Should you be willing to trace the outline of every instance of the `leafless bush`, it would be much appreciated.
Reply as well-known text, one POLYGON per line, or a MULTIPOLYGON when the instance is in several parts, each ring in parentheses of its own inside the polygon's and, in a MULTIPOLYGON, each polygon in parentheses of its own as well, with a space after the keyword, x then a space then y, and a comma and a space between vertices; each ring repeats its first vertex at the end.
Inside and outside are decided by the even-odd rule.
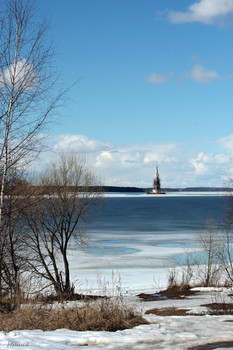
POLYGON ((178 266, 171 270, 169 270, 168 281, 168 288, 181 288, 187 286, 216 286, 225 284, 225 280, 221 277, 224 269, 224 261, 226 261, 225 257, 220 257, 223 253, 223 243, 222 234, 219 233, 212 221, 208 221, 203 231, 199 235, 198 240, 200 247, 199 251, 185 249, 185 260, 183 264, 178 264, 178 266))
POLYGON ((219 252, 219 258, 220 260, 226 275, 226 283, 227 283, 232 286, 233 284, 233 236, 232 225, 227 225, 227 227, 223 236, 222 244, 222 248, 219 252))
POLYGON ((218 232, 214 223, 212 220, 208 220, 206 225, 204 229, 199 236, 199 240, 201 248, 200 256, 196 260, 196 265, 198 266, 197 273, 199 277, 200 283, 206 286, 210 286, 217 285, 219 282, 222 283, 221 279, 222 267, 221 261, 219 258, 219 254, 222 249, 222 236, 218 232))

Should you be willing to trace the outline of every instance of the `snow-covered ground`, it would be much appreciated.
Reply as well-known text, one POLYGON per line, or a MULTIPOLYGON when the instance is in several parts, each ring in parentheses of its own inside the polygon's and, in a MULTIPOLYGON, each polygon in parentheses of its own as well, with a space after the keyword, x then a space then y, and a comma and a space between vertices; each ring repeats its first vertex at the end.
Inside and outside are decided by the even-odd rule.
POLYGON ((233 343, 229 348, 229 341, 233 341, 233 322, 227 322, 233 320, 233 316, 211 316, 209 315, 197 316, 190 315, 186 316, 158 316, 150 314, 144 315, 145 311, 154 308, 184 308, 196 313, 205 313, 205 307, 201 307, 202 304, 220 301, 232 301, 228 296, 230 290, 222 289, 201 289, 198 293, 185 299, 177 300, 144 301, 135 295, 128 295, 124 297, 126 303, 142 313, 146 319, 151 323, 147 325, 143 325, 130 329, 114 332, 99 332, 89 331, 81 332, 64 329, 59 329, 55 331, 30 330, 16 330, 8 333, 0 332, 0 349, 22 348, 29 350, 47 349, 52 350, 65 350, 77 349, 99 350, 101 349, 112 350, 171 350, 191 349, 204 344, 211 343, 220 343, 209 348, 212 349, 233 349, 233 343))

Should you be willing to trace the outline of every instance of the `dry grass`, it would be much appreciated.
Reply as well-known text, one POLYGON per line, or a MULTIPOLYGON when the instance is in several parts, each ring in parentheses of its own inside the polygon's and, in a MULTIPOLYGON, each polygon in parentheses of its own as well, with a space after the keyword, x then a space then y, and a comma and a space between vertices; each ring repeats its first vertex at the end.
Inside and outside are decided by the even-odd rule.
POLYGON ((192 290, 190 286, 185 284, 186 285, 183 284, 179 285, 174 285, 170 286, 165 290, 163 290, 155 294, 148 294, 142 293, 138 295, 139 297, 145 301, 153 301, 171 299, 183 299, 189 296, 196 294, 197 292, 192 290))
POLYGON ((65 307, 60 310, 48 310, 42 307, 28 306, 7 314, 0 314, 0 329, 3 331, 7 331, 25 329, 29 329, 54 330, 64 328, 72 330, 87 331, 85 330, 104 331, 115 331, 134 327, 138 325, 149 323, 141 317, 141 315, 137 314, 131 309, 119 302, 110 300, 101 300, 100 302, 90 303, 80 308, 76 307, 72 308, 65 307))
POLYGON ((190 296, 196 294, 197 292, 192 290, 190 286, 188 284, 184 284, 178 285, 179 284, 170 286, 165 290, 159 292, 160 295, 165 296, 168 298, 177 299, 182 299, 188 296, 190 296))
POLYGON ((169 308, 157 309, 159 308, 153 308, 155 309, 147 310, 145 314, 153 314, 159 316, 184 316, 191 315, 186 313, 191 310, 187 309, 185 309, 169 308))
POLYGON ((212 303, 200 305, 206 307, 207 307, 209 311, 208 314, 213 315, 233 315, 233 303, 217 302, 216 303, 212 303))

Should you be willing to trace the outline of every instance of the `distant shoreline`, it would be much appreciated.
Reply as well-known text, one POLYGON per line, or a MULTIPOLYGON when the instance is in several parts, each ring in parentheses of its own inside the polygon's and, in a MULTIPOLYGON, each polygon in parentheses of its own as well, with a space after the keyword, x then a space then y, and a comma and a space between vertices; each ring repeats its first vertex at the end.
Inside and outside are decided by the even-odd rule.
MULTIPOLYGON (((225 187, 188 187, 184 188, 162 188, 161 190, 168 193, 169 192, 231 192, 231 188, 225 187)), ((121 192, 128 193, 147 193, 152 188, 143 188, 133 187, 113 186, 102 186, 103 192, 113 193, 123 193, 121 192)))

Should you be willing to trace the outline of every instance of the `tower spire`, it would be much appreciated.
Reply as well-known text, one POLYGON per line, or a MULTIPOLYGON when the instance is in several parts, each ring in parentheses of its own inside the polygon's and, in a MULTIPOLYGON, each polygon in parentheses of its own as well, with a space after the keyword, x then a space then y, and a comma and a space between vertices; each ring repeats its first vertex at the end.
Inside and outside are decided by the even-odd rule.
POLYGON ((161 183, 158 169, 158 165, 156 164, 155 174, 154 176, 153 185, 153 189, 149 192, 147 193, 152 194, 164 194, 166 193, 161 190, 161 183))
POLYGON ((156 170, 154 180, 154 184, 153 188, 158 194, 161 190, 161 187, 159 174, 158 169, 158 165, 156 165, 156 170))

